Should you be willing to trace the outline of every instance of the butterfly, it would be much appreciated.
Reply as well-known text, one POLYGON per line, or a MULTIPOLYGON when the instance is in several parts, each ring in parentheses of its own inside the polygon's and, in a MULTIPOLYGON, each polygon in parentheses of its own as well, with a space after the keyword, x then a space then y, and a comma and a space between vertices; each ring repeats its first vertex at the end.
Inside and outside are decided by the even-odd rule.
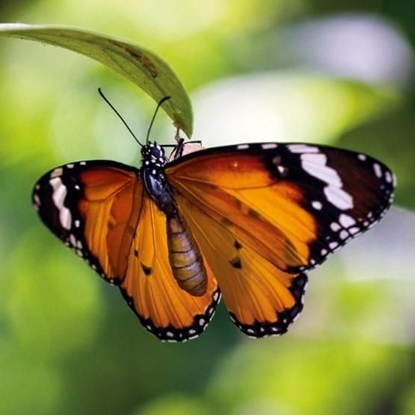
POLYGON ((136 168, 114 161, 100 160, 75 162, 55 168, 40 178, 33 190, 33 204, 44 224, 106 281, 119 287, 124 298, 147 330, 163 341, 185 341, 201 334, 208 324, 222 295, 232 321, 245 334, 254 338, 284 334, 302 310, 307 278, 305 272, 324 262, 330 254, 377 223, 391 206, 395 184, 395 176, 383 163, 365 154, 321 145, 297 143, 272 143, 231 145, 206 149, 192 148, 181 139, 168 160, 163 147, 152 141, 141 147, 142 167, 136 168))

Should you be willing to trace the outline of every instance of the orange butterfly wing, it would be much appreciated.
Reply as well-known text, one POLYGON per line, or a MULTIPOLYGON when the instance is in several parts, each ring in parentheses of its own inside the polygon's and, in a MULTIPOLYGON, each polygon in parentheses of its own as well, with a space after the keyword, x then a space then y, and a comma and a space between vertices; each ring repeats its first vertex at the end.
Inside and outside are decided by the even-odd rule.
POLYGON ((204 256, 218 280, 226 305, 239 328, 247 334, 255 337, 283 333, 301 309, 301 300, 307 278, 300 272, 323 262, 330 253, 377 222, 390 206, 393 197, 394 177, 388 168, 372 158, 352 152, 321 146, 298 144, 279 144, 267 143, 213 148, 175 160, 166 166, 166 178, 173 188, 178 207, 194 234, 204 256))
POLYGON ((44 222, 54 233, 88 262, 92 268, 108 281, 119 286, 130 307, 134 310, 145 328, 162 340, 182 341, 195 337, 203 331, 212 317, 220 296, 215 278, 207 266, 208 286, 205 294, 197 298, 180 289, 172 274, 168 259, 166 221, 165 215, 159 211, 145 192, 142 184, 138 177, 138 170, 122 164, 108 161, 91 161, 71 164, 57 168, 43 176, 35 187, 33 198, 36 209, 44 222))

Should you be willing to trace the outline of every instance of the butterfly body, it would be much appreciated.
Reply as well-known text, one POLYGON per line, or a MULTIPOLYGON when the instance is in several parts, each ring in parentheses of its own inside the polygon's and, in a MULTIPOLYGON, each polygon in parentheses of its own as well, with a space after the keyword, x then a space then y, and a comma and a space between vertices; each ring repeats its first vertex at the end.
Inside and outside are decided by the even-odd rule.
POLYGON ((174 277, 182 289, 196 296, 202 295, 206 292, 207 284, 207 279, 206 272, 200 252, 196 242, 187 228, 174 203, 170 188, 165 179, 163 170, 168 161, 163 148, 155 143, 150 143, 142 148, 142 154, 143 158, 140 170, 140 176, 148 195, 152 198, 159 209, 166 215, 167 227, 167 235, 169 255, 169 261, 174 277))
POLYGON ((393 175, 384 164, 366 155, 325 146, 289 143, 246 144, 207 149, 184 155, 185 146, 182 141, 175 149, 173 160, 168 161, 161 146, 151 142, 142 148, 143 159, 140 169, 106 160, 74 163, 59 167, 45 174, 35 186, 33 197, 34 205, 44 223, 106 280, 117 285, 145 328, 162 340, 181 341, 197 337, 206 327, 222 294, 232 320, 242 332, 252 337, 283 334, 301 311, 307 278, 304 272, 323 262, 328 255, 379 221, 391 204, 395 183, 393 175))

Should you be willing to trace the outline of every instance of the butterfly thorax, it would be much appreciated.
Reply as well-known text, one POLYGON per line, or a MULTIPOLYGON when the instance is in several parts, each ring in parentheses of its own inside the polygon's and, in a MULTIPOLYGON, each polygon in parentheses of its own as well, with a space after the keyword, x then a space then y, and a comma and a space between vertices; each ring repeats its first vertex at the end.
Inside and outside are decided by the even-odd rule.
POLYGON ((155 143, 150 143, 142 147, 141 152, 143 158, 140 173, 141 179, 149 196, 151 197, 161 211, 165 213, 168 218, 175 215, 176 211, 169 187, 165 179, 164 171, 164 167, 168 161, 163 148, 155 143))

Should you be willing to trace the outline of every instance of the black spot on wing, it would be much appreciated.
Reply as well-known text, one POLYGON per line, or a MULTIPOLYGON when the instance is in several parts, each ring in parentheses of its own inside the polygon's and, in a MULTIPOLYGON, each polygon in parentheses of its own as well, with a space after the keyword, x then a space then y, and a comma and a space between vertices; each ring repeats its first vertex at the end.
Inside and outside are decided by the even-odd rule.
POLYGON ((242 245, 236 240, 234 242, 234 247, 238 250, 242 249, 242 245))
POLYGON ((242 267, 241 259, 237 256, 233 258, 229 261, 232 266, 237 269, 241 269, 242 267))
POLYGON ((146 264, 141 263, 140 264, 145 275, 148 276, 152 274, 152 268, 145 265, 146 264))
POLYGON ((233 225, 232 221, 224 217, 222 219, 221 217, 220 223, 225 227, 232 227, 233 225))

